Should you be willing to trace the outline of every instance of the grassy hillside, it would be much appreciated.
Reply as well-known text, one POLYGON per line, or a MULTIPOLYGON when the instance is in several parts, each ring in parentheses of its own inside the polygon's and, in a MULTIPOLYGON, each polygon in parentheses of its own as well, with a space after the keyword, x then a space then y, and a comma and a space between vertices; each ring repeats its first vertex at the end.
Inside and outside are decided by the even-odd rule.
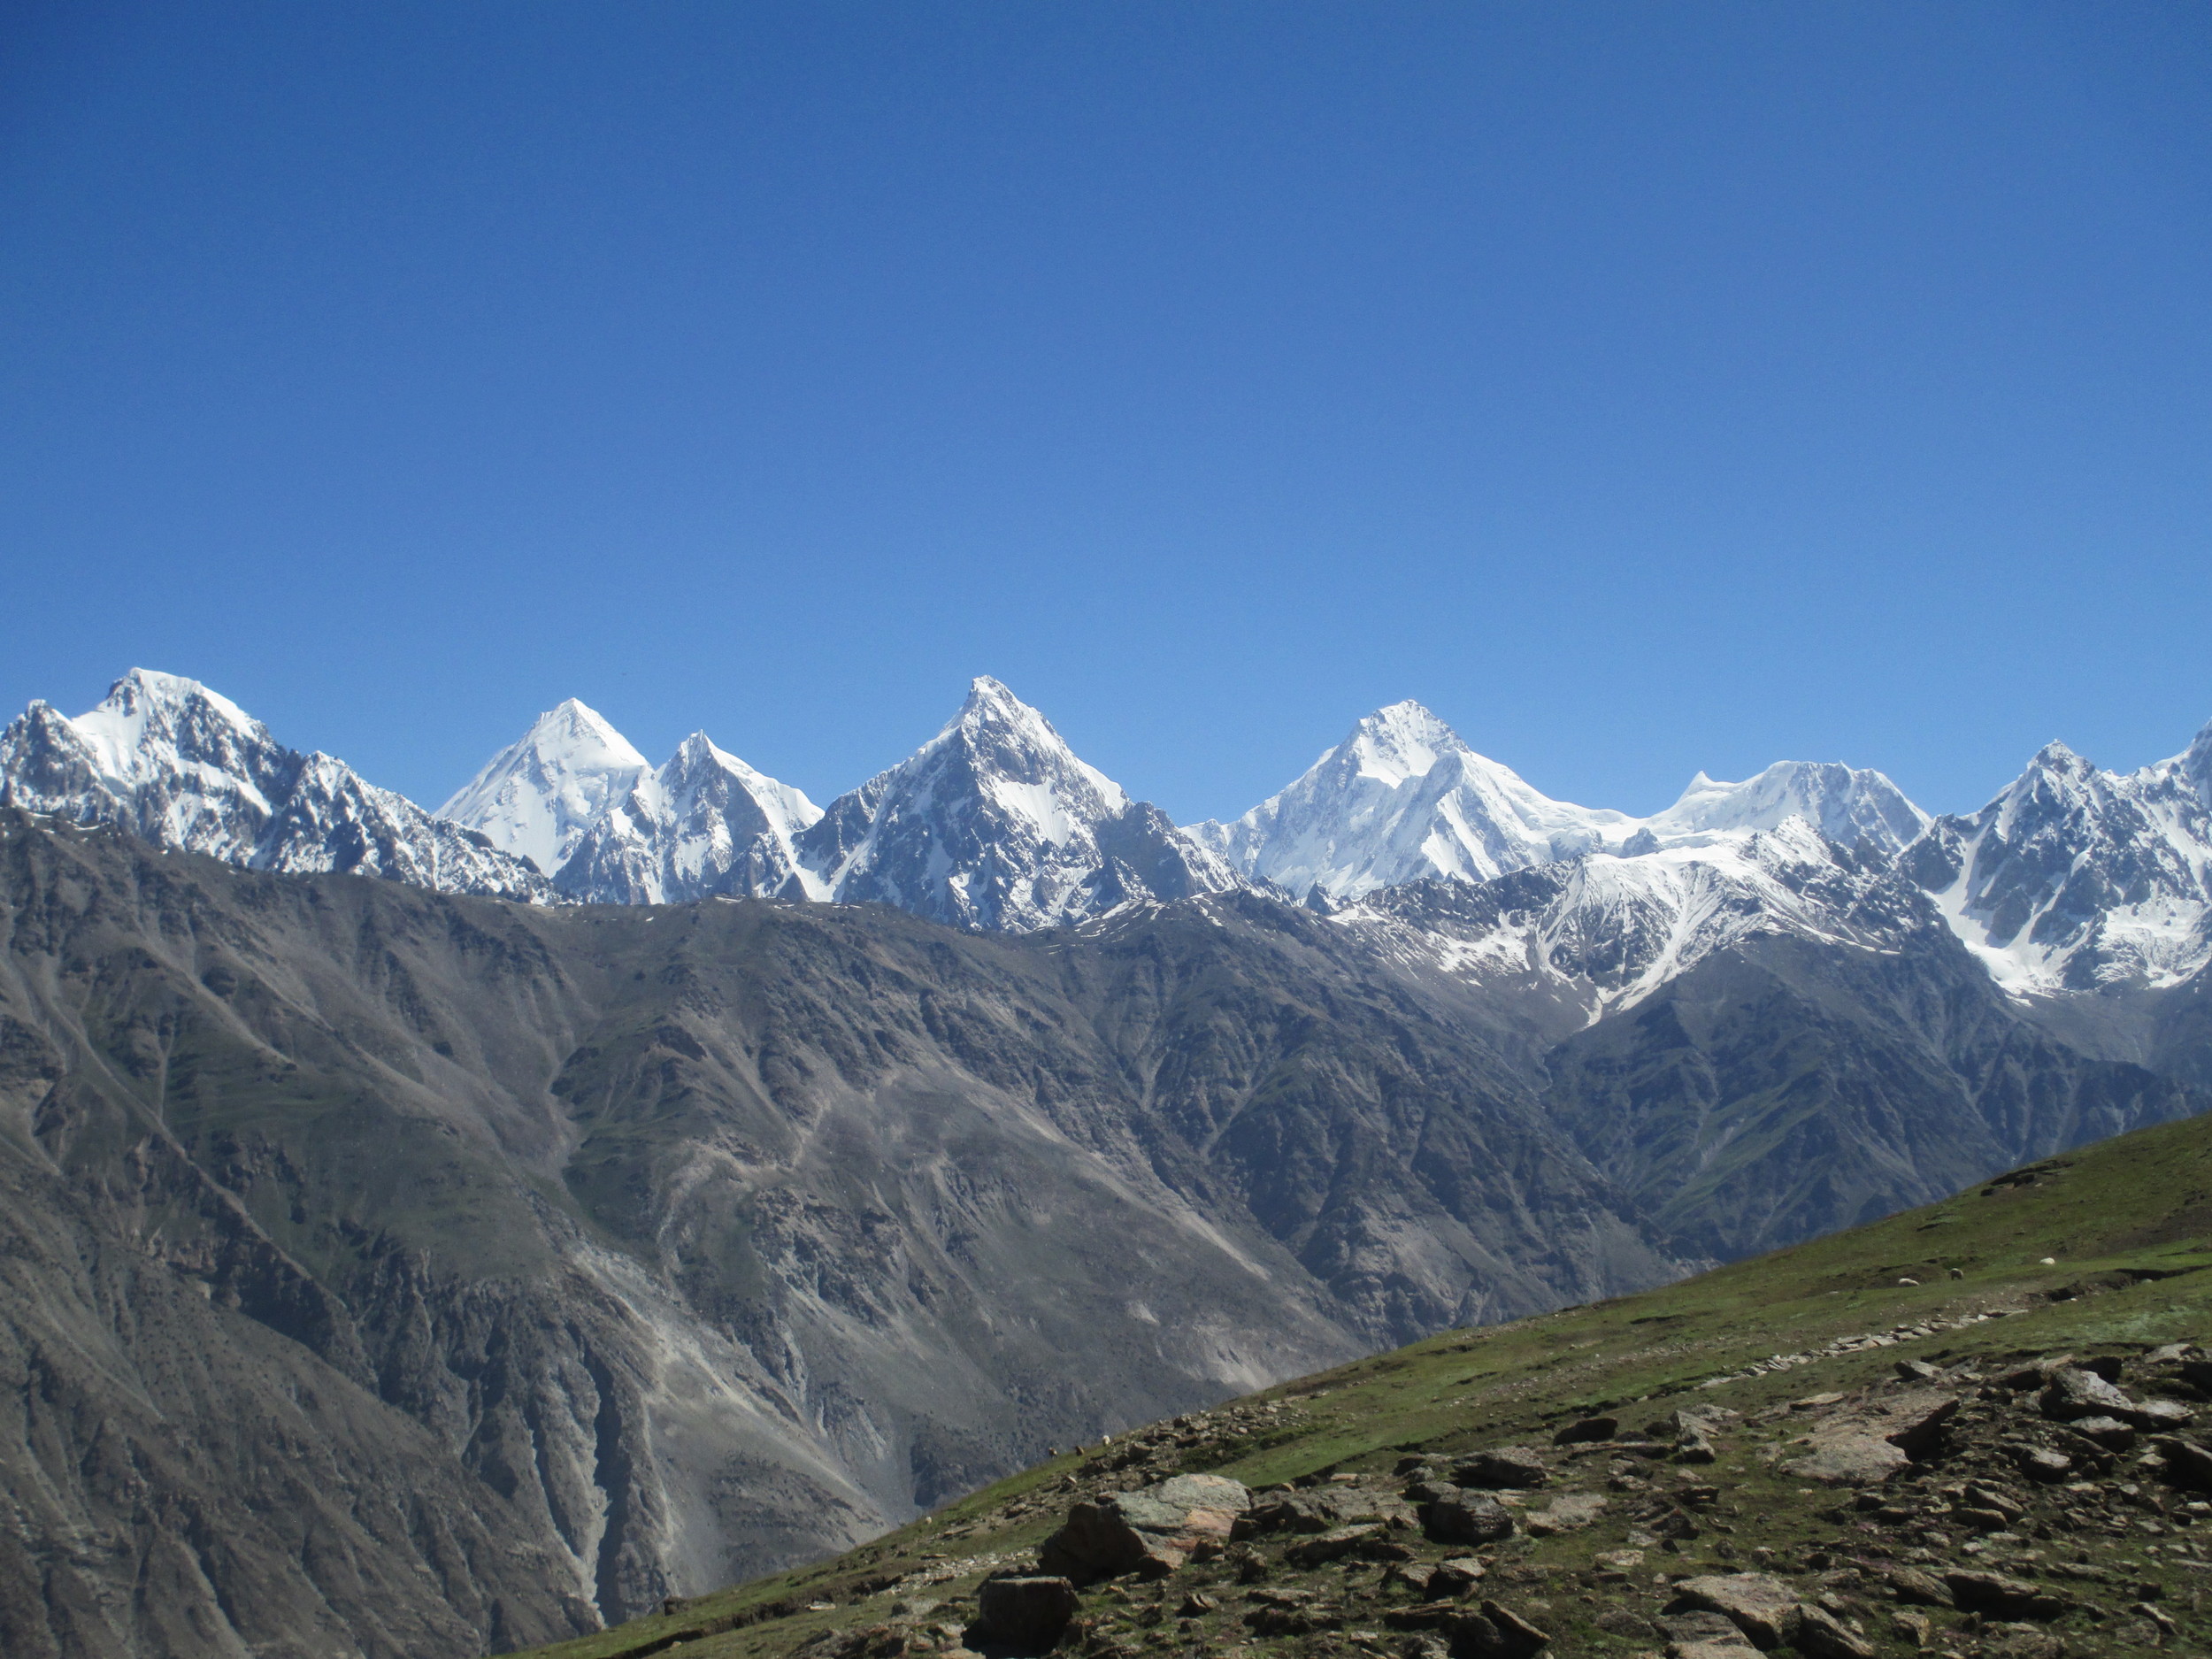
MULTIPOLYGON (((2003 1461, 2047 1428, 2016 1373, 2027 1361, 2115 1356, 2141 1398, 2190 1394, 2148 1351, 2212 1333, 2212 1119, 2154 1127, 2028 1167, 1941 1203, 1636 1296, 1434 1339, 1037 1466, 834 1561, 692 1601, 662 1616, 541 1651, 550 1659, 611 1659, 679 1648, 688 1655, 886 1655, 956 1645, 979 1579, 996 1569, 1025 1568, 1074 1500, 1187 1471, 1217 1471, 1257 1487, 1293 1482, 1381 1488, 1413 1455, 1460 1454, 1509 1443, 1539 1448, 1553 1469, 1552 1492, 1588 1488, 1606 1499, 1598 1518, 1482 1551, 1487 1571, 1468 1604, 1493 1598, 1552 1634, 1555 1654, 1657 1652, 1676 1578, 1759 1568, 1832 1610, 1867 1650, 2046 1655, 2212 1648, 2212 1509, 2144 1463, 2148 1434, 2094 1479, 2032 1487, 2003 1461), (1789 1471, 1801 1439, 1824 1418, 1911 1386, 1942 1388, 1964 1402, 1947 1452, 1864 1497, 1789 1471), (2067 1604, 2063 1617, 2021 1620, 1898 1602, 1896 1572, 1992 1570, 2046 1587, 2067 1604), (1624 1440, 1677 1409, 1736 1413, 1714 1432, 1717 1461, 1695 1468, 1637 1446, 1554 1448, 1554 1432, 1581 1417, 1613 1415, 1624 1440), (1667 1538, 1659 1513, 1694 1517, 1667 1538)), ((1150 1586, 1128 1578, 1090 1586, 1063 1650, 1107 1654, 1230 1644, 1251 1650, 1396 1652, 1420 1624, 1418 1578, 1437 1558, 1470 1554, 1402 1527, 1368 1554, 1302 1566, 1293 1539, 1260 1539, 1150 1586), (1304 1613, 1271 1620, 1251 1615, 1256 1586, 1304 1613)), ((1548 1494, 1505 1494, 1526 1522, 1548 1494)))

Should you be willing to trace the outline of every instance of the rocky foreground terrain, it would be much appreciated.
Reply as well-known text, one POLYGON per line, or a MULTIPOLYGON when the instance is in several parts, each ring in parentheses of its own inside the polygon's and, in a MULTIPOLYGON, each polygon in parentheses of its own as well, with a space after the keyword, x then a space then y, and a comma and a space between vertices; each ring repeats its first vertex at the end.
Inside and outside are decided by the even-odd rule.
POLYGON ((2212 1631, 2212 1358, 2196 1340, 2212 1323, 2212 1128, 2193 1122, 2147 1131, 1975 1187, 1947 1203, 1651 1293, 1431 1341, 1064 1455, 833 1563, 706 1599, 545 1654, 541 1659, 621 1659, 665 1651, 712 1659, 1195 1655, 1399 1655, 1401 1659, 1532 1659, 1539 1655, 1744 1659, 1761 1650, 1840 1659, 1914 1654, 2019 1659, 2208 1650, 2212 1631))

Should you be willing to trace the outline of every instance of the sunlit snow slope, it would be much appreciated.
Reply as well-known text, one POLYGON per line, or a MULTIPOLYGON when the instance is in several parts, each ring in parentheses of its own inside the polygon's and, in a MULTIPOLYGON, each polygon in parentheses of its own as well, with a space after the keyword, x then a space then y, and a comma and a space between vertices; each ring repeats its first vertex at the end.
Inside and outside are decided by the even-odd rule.
POLYGON ((1447 725, 1417 703, 1403 702, 1370 714, 1294 784, 1229 825, 1204 824, 1194 831, 1240 871, 1293 892, 1340 902, 1383 887, 1437 877, 1479 882, 1511 872, 1598 852, 1628 855, 1707 844, 1801 818, 1846 847, 1865 841, 1883 854, 1893 853, 1918 834, 1928 819, 1882 773, 1835 765, 1783 761, 1743 783, 1718 783, 1700 773, 1675 805, 1647 818, 1552 800, 1499 763, 1476 753, 1447 725))

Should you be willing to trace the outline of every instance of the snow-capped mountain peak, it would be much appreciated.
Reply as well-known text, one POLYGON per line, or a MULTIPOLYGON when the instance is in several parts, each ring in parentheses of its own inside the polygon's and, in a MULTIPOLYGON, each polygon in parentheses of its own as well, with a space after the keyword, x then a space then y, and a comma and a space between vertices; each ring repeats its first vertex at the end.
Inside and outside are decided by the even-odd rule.
POLYGON ((206 855, 253 868, 293 872, 352 872, 455 891, 529 899, 550 897, 550 888, 530 867, 456 825, 434 818, 403 797, 367 784, 340 760, 287 749, 236 704, 188 678, 135 668, 116 682, 101 705, 72 720, 38 702, 0 733, 0 803, 85 824, 117 825, 159 846, 206 855))
POLYGON ((2208 808, 2212 808, 2212 723, 2208 723, 2197 734, 2189 749, 2170 764, 2208 808))
POLYGON ((1881 772, 1832 763, 1778 762, 1743 782, 1719 782, 1700 770, 1677 803, 1643 822, 1656 841, 1666 846, 1702 832, 1778 829, 1789 818, 1800 818, 1846 848, 1865 841, 1885 854, 1893 854, 1919 835, 1930 819, 1881 772))
POLYGON ((762 896, 790 890, 818 897, 796 862, 794 839, 822 814, 803 793, 757 771, 697 732, 686 738, 661 768, 634 775, 626 791, 588 826, 557 875, 557 887, 570 896, 598 902, 682 902, 720 895, 762 896))
POLYGON ((1078 757, 1047 718, 994 677, 978 676, 956 716, 915 757, 916 761, 944 747, 956 747, 1006 811, 1028 818, 1045 840, 1057 845, 1081 833, 1080 826, 1090 818, 1126 810, 1131 799, 1120 786, 1078 757))
POLYGON ((1132 899, 1179 897, 1236 885, 1235 873, 1148 806, 1078 757, 1047 719, 997 680, 978 677, 956 716, 915 754, 837 800, 796 844, 814 892, 846 902, 882 902, 961 927, 1020 931, 1081 921, 1132 899))
POLYGON ((595 821, 651 769, 649 762, 598 712, 572 697, 538 716, 520 739, 494 757, 472 780, 443 804, 438 814, 480 833, 502 849, 530 859, 547 875, 557 873, 595 821))
POLYGON ((70 722, 87 744, 104 776, 134 785, 175 765, 214 766, 242 775, 253 768, 252 757, 277 748, 265 726, 228 699, 188 678, 134 667, 114 683, 102 703, 70 722))
POLYGON ((1194 833, 1238 868, 1300 895, 1317 889, 1334 900, 1436 875, 1472 881, 1603 847, 1633 828, 1633 821, 1617 812, 1583 809, 1545 797, 1505 765, 1479 754, 1424 705, 1407 700, 1370 713, 1294 783, 1231 825, 1200 825, 1194 833))
POLYGON ((1465 746, 1449 726, 1418 702, 1407 700, 1382 708, 1359 720, 1347 742, 1359 775, 1394 789, 1411 779, 1425 777, 1447 754, 1465 753, 1465 746))
POLYGON ((1332 919, 1406 964, 1494 989, 1540 991, 1539 1002, 1589 1022, 1636 1003, 1709 957, 1754 936, 1780 934, 1870 949, 1889 949, 1926 914, 1924 905, 1884 902, 1885 895, 1907 893, 1883 863, 1839 848, 1801 814, 1790 814, 1777 826, 1627 856, 1598 852, 1545 864, 1480 883, 1432 879, 1374 891, 1334 911, 1332 919))
POLYGON ((2212 962, 2212 741, 2209 727, 2182 754, 2127 774, 2103 772, 2061 741, 2045 745, 2015 780, 1972 818, 1939 818, 1904 855, 1903 864, 2000 983, 2020 995, 2177 982, 2212 962))
POLYGON ((1891 854, 1918 835, 1927 818, 1882 773, 1835 764, 1781 762, 1742 783, 1717 781, 1701 771, 1673 806, 1648 818, 1553 800, 1500 763, 1477 753, 1433 712, 1409 700, 1374 711, 1287 788, 1230 825, 1205 824, 1192 832, 1238 869, 1302 895, 1314 890, 1338 902, 1386 887, 1439 877, 1480 883, 1511 872, 1603 851, 1634 856, 1672 846, 1709 844, 1801 818, 1845 847, 1866 841, 1891 854))

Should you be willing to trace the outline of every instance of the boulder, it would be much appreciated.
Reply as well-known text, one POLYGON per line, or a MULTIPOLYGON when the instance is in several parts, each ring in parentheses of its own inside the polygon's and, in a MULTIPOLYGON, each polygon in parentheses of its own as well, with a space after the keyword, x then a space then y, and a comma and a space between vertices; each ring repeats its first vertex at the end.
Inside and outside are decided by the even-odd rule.
POLYGON ((1225 1543, 1238 1518, 1252 1506, 1249 1491, 1237 1481, 1210 1475, 1187 1475, 1133 1492, 1109 1495, 1071 1506, 1066 1524, 1044 1542, 1039 1559, 1044 1573, 1064 1575, 1080 1584, 1136 1571, 1155 1578, 1181 1566, 1202 1546, 1225 1543))
POLYGON ((1454 1488, 1423 1507, 1423 1520, 1427 1535, 1437 1542, 1448 1544, 1479 1544, 1494 1542, 1513 1535, 1516 1530, 1514 1517, 1486 1492, 1454 1488))
POLYGON ((1666 1650, 1667 1659, 1745 1659, 1759 1651, 1731 1626, 1726 1637, 1671 1641, 1666 1650))
POLYGON ((1255 1501, 1235 1526, 1236 1536, 1242 1537, 1281 1532, 1317 1533, 1363 1522, 1413 1524, 1414 1509, 1394 1493, 1373 1487, 1348 1484, 1271 1493, 1255 1501))
POLYGON ((1962 1611, 1981 1613, 2004 1619, 2054 1620, 2067 1612, 2071 1603, 2038 1585, 1992 1572, 1952 1571, 1942 1575, 1955 1606, 1962 1611))
POLYGON ((1888 1571, 1884 1576, 1893 1593, 1899 1601, 1909 1604, 1949 1609, 1955 1606, 1954 1595, 1947 1585, 1926 1572, 1909 1567, 1897 1567, 1888 1571))
POLYGON ((1873 1409, 1883 1437, 1916 1463, 1932 1455, 1940 1450, 1944 1432, 1961 1408, 1958 1396, 1930 1390, 1898 1395, 1873 1409))
POLYGON ((1293 1565, 1303 1569, 1310 1569, 1361 1551, 1363 1546, 1380 1540, 1383 1529, 1371 1522, 1337 1528, 1302 1540, 1285 1551, 1285 1559, 1293 1565))
POLYGON ((1815 1440, 1809 1452, 1784 1466, 1789 1472, 1826 1486, 1858 1487, 1880 1484, 1910 1465, 1911 1460, 1903 1451, 1879 1436, 1864 1432, 1824 1435, 1815 1440))
POLYGON ((1596 1494, 1563 1493, 1554 1497, 1545 1509, 1526 1514, 1522 1524, 1531 1536, 1549 1536, 1586 1526, 1597 1520, 1607 1506, 1607 1499, 1596 1494))
POLYGON ((1798 1598, 1794 1590, 1782 1579, 1767 1573, 1747 1572, 1724 1575, 1708 1575, 1678 1581, 1674 1586, 1677 1606, 1711 1611, 1727 1617, 1757 1648, 1772 1649, 1791 1640, 1798 1624, 1798 1598))
POLYGON ((2188 1425, 2193 1422, 2195 1412, 2183 1402, 2161 1398, 2150 1398, 2139 1402, 2131 1419, 2135 1427, 2147 1431, 2168 1432, 2188 1425))
POLYGON ((2016 1454, 2015 1460, 2022 1473, 2030 1480, 2047 1485, 2070 1480, 2074 1475, 2073 1460, 2064 1454, 2045 1448, 2023 1448, 2016 1454))
POLYGON ((1064 1576, 1029 1576, 986 1579, 979 1587, 979 1617, 964 1639, 971 1647, 987 1645, 1025 1654, 1042 1654, 1056 1642, 1077 1610, 1079 1599, 1073 1583, 1064 1576))
POLYGON ((1676 1507, 1649 1523, 1649 1531, 1660 1540, 1691 1540, 1701 1535, 1701 1529, 1696 1521, 1686 1509, 1676 1507))
POLYGON ((2106 1449, 2116 1452, 2124 1452, 2132 1448, 2138 1433, 2133 1426, 2115 1417, 2104 1416, 2093 1416, 2073 1419, 2068 1425, 2070 1432, 2083 1436, 2106 1449))
POLYGON ((2116 1386, 2086 1369, 2069 1366, 2052 1371, 2037 1404, 2046 1417, 2061 1421, 2099 1416, 2129 1418, 2136 1409, 2135 1402, 2116 1386))
POLYGON ((1493 1490, 1504 1489, 1532 1489, 1548 1484, 1550 1471, 1541 1457, 1532 1451, 1520 1447, 1504 1447, 1477 1454, 1461 1463, 1453 1472, 1455 1483, 1463 1487, 1493 1490))
POLYGON ((1883 1483, 1912 1463, 1935 1455, 1941 1448, 1945 1430, 1960 1408, 1959 1397, 1942 1391, 1916 1389, 1829 1417, 1808 1438, 1809 1451, 1784 1467, 1790 1472, 1832 1486, 1863 1486, 1883 1483))
POLYGON ((1464 1614, 1450 1626, 1457 1640, 1455 1646, 1479 1659, 1531 1659, 1550 1643, 1548 1634, 1495 1601, 1485 1600, 1479 1614, 1464 1614))
POLYGON ((1256 1635, 1263 1637, 1304 1635, 1321 1629, 1334 1628, 1339 1621, 1329 1616, 1305 1609, 1263 1606, 1252 1609, 1244 1616, 1244 1624, 1256 1635))
POLYGON ((1433 1596, 1463 1595, 1485 1577, 1486 1566, 1478 1557, 1467 1556, 1448 1558, 1432 1568, 1427 1583, 1429 1595, 1433 1596))
POLYGON ((1647 1432, 1655 1439, 1673 1443, 1673 1456, 1678 1463, 1699 1464, 1717 1462, 1717 1451, 1710 1437, 1719 1419, 1734 1417, 1733 1413, 1709 1409, 1701 1410, 1678 1409, 1648 1425, 1647 1432))
POLYGON ((1607 1441, 1613 1439, 1618 1429, 1617 1419, 1609 1417, 1594 1417, 1576 1421, 1563 1427, 1553 1436, 1553 1444, 1562 1446, 1607 1441))
POLYGON ((1381 1623, 1389 1629, 1415 1632, 1442 1630, 1463 1617, 1464 1610, 1455 1600, 1440 1599, 1404 1607, 1386 1609, 1381 1615, 1381 1623))
POLYGON ((1750 1659, 1757 1651, 1733 1622, 1720 1614, 1705 1609, 1692 1609, 1661 1617, 1656 1623, 1669 1639, 1668 1659, 1750 1659))
POLYGON ((1875 1645, 1818 1606, 1801 1604, 1797 1610, 1797 1627, 1792 1640, 1798 1652, 1813 1659, 1877 1659, 1875 1645))
POLYGON ((2212 1452, 2195 1443, 2175 1436, 2161 1436, 2153 1443, 2163 1455, 2167 1475, 2175 1484, 2201 1492, 2212 1493, 2212 1452))

